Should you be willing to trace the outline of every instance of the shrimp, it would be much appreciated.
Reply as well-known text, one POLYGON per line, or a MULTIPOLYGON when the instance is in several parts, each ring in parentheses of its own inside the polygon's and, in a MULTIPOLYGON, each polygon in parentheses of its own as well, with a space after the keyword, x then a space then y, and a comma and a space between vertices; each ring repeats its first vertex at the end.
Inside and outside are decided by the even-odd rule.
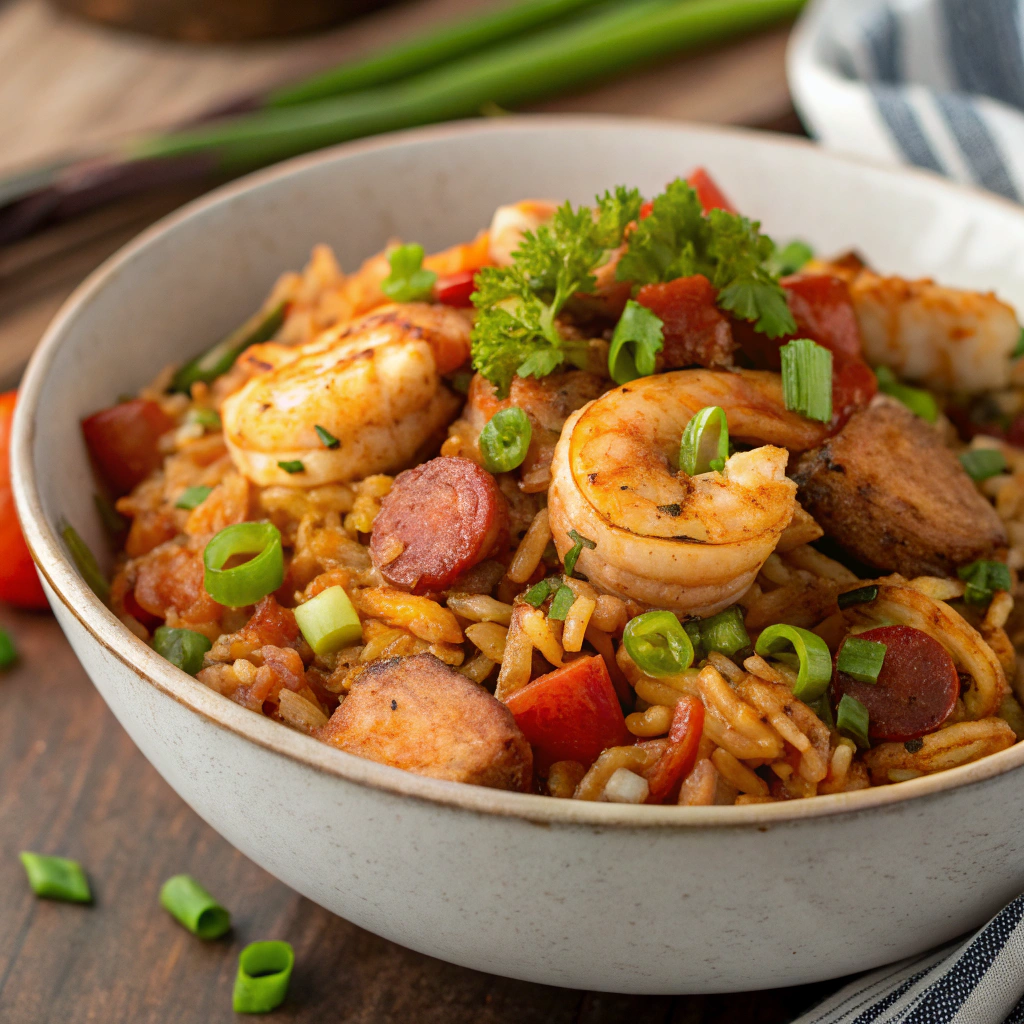
POLYGON ((846 278, 863 341, 865 359, 873 365, 885 365, 904 378, 942 392, 978 393, 1010 385, 1011 356, 1022 333, 1014 309, 991 294, 942 286, 929 279, 909 280, 898 277, 883 277, 864 267, 852 270, 848 261, 824 267, 846 278))
POLYGON ((609 392, 568 417, 554 455, 549 501, 550 524, 558 553, 563 558, 575 542, 570 530, 594 543, 581 551, 575 567, 594 583, 612 594, 687 615, 711 615, 730 605, 749 587, 796 511, 796 485, 785 476, 788 452, 806 450, 822 440, 828 428, 785 410, 779 375, 763 371, 682 370, 639 379, 609 392), (704 406, 719 405, 726 411, 731 437, 767 445, 731 455, 722 471, 689 476, 675 469, 681 436, 690 418, 704 406))
POLYGON ((444 435, 444 430, 457 413, 461 399, 444 385, 441 376, 462 366, 470 357, 470 321, 462 312, 448 307, 413 303, 385 307, 345 325, 327 330, 309 344, 290 349, 280 346, 262 352, 268 367, 223 402, 222 416, 228 449, 237 468, 256 484, 310 487, 353 480, 402 467, 444 435), (316 427, 338 439, 339 445, 328 448, 316 427), (301 462, 299 471, 289 472, 279 464, 301 462))
POLYGON ((547 200, 524 200, 517 203, 499 207, 495 212, 488 232, 490 257, 494 264, 500 266, 509 266, 513 261, 513 255, 527 231, 535 231, 552 218, 557 209, 557 203, 547 200))

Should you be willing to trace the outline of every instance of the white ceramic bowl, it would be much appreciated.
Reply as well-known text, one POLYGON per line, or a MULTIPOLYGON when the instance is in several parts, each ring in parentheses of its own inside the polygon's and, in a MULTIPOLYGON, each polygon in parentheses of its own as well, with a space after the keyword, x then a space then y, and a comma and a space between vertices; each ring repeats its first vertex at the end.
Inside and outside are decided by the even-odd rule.
POLYGON ((58 620, 99 691, 147 758, 202 817, 251 858, 309 898, 374 932, 435 956, 486 971, 546 983, 625 992, 713 992, 788 985, 838 976, 913 954, 977 925, 1024 887, 1024 744, 965 767, 895 786, 798 802, 733 808, 640 807, 560 801, 421 778, 340 752, 235 705, 171 666, 126 630, 87 588, 65 555, 55 527, 65 516, 98 552, 104 548, 78 419, 144 384, 167 362, 185 360, 249 315, 281 270, 301 265, 314 242, 327 241, 350 269, 394 235, 436 248, 474 235, 497 205, 531 195, 584 201, 617 182, 636 185, 649 194, 699 163, 708 167, 742 209, 782 240, 799 235, 826 252, 855 246, 880 267, 989 288, 1024 306, 1024 211, 1006 202, 925 175, 857 164, 795 140, 735 131, 608 119, 513 118, 414 132, 338 148, 261 173, 215 193, 157 225, 98 270, 68 301, 37 351, 23 385, 12 443, 18 511, 58 620))

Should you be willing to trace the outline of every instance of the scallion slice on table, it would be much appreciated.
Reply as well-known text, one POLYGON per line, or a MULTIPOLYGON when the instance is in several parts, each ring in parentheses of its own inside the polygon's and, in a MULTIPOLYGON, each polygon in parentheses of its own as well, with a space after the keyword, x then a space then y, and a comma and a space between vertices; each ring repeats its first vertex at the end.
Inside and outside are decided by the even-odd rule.
POLYGON ((212 492, 212 488, 208 486, 194 486, 186 489, 180 496, 174 506, 179 509, 192 510, 199 506, 212 492))
POLYGON ((660 318, 646 307, 631 299, 627 303, 614 331, 609 351, 608 362, 609 374, 616 383, 621 385, 655 372, 657 354, 663 350, 663 324, 660 318))
POLYGON ((742 611, 736 606, 700 621, 698 624, 700 643, 705 651, 716 651, 730 657, 751 644, 744 622, 742 611))
POLYGON ((194 383, 201 382, 209 383, 228 371, 243 352, 252 345, 267 341, 274 336, 283 323, 287 304, 282 302, 270 309, 261 310, 229 335, 206 352, 180 367, 172 379, 171 390, 188 394, 194 383))
POLYGON ((87 903, 93 901, 89 884, 81 865, 75 861, 60 857, 39 855, 31 852, 21 852, 19 856, 28 877, 30 886, 36 895, 45 898, 70 902, 87 903))
POLYGON ((849 694, 844 694, 836 710, 836 728, 841 734, 854 740, 858 746, 865 749, 870 747, 869 731, 870 721, 869 713, 865 705, 849 694))
POLYGON ((726 414, 721 407, 714 406, 701 409, 689 420, 682 436, 679 459, 680 469, 689 476, 723 469, 729 456, 729 435, 726 414))
POLYGON ((6 630, 0 629, 0 669, 7 669, 17 662, 18 658, 17 650, 12 638, 6 630))
POLYGON ((522 464, 528 452, 532 436, 532 426, 526 413, 519 407, 513 406, 499 411, 489 420, 480 433, 479 444, 485 467, 491 473, 509 472, 522 464))
POLYGON ((809 339, 796 339, 781 347, 781 369, 785 407, 791 411, 795 411, 808 418, 828 423, 832 418, 832 352, 809 339))
POLYGON ((572 577, 576 575, 575 567, 580 556, 584 548, 591 549, 596 549, 596 542, 579 534, 574 528, 569 531, 569 536, 574 542, 573 546, 566 554, 563 564, 566 576, 572 577))
POLYGON ((874 370, 880 391, 898 400, 920 418, 929 423, 936 423, 939 413, 938 404, 934 396, 926 390, 901 383, 891 369, 880 365, 874 370))
POLYGON ((246 522, 228 526, 216 534, 208 543, 204 551, 204 585, 207 592, 215 601, 228 607, 242 607, 253 604, 280 587, 284 577, 282 541, 280 531, 270 522, 246 522), (223 568, 228 560, 236 555, 253 555, 250 560, 229 569, 223 568))
POLYGON ((97 596, 104 600, 108 597, 110 588, 109 583, 102 572, 92 551, 74 528, 65 522, 61 528, 61 535, 70 554, 84 580, 97 596))
POLYGON ((876 684, 883 665, 887 649, 884 643, 861 639, 855 636, 850 636, 845 639, 837 655, 836 666, 839 671, 862 683, 876 684))
POLYGON ((852 590, 839 594, 838 599, 838 608, 845 609, 860 604, 869 603, 877 599, 879 591, 878 585, 869 585, 852 590))
POLYGON ((264 941, 252 943, 244 948, 240 954, 233 996, 233 1008, 235 1013, 266 1013, 278 1007, 286 997, 294 964, 294 953, 290 943, 279 941, 264 941))
POLYGON ((563 585, 556 592, 551 604, 548 615, 549 618, 558 621, 564 621, 576 598, 575 594, 571 588, 563 585))
POLYGON ((331 433, 324 427, 320 425, 315 425, 315 431, 318 437, 325 447, 332 450, 336 449, 340 447, 340 440, 331 433))
POLYGON ((793 692, 794 696, 806 703, 814 702, 823 695, 831 679, 832 673, 832 658, 827 645, 823 639, 808 630, 786 624, 774 624, 762 631, 755 645, 755 652, 763 657, 771 656, 785 660, 787 656, 797 658, 798 676, 793 692))
POLYGON ((996 591, 1008 591, 1012 589, 1012 580, 1008 567, 1003 563, 987 560, 979 560, 958 569, 958 575, 966 584, 964 599, 967 604, 978 606, 988 605, 996 591))
POLYGON ((328 655, 360 641, 362 637, 362 628, 359 617, 343 587, 337 585, 328 588, 294 609, 295 618, 304 637, 318 656, 328 655))
POLYGON ((623 642, 629 655, 641 670, 648 675, 658 677, 680 674, 692 665, 694 656, 692 641, 677 617, 669 611, 656 610, 647 612, 633 618, 626 625, 623 636, 623 642))
POLYGON ((230 913, 214 900, 210 894, 191 876, 183 874, 172 877, 165 882, 160 891, 160 903, 178 922, 198 937, 209 940, 219 938, 231 928, 230 913))
POLYGON ((960 454, 959 459, 964 469, 974 481, 979 482, 1006 471, 1007 467, 1007 461, 1001 450, 996 449, 974 448, 960 454))
POLYGON ((211 641, 203 634, 187 629, 159 626, 153 634, 153 649, 164 658, 190 675, 194 676, 202 669, 205 653, 211 649, 211 641))

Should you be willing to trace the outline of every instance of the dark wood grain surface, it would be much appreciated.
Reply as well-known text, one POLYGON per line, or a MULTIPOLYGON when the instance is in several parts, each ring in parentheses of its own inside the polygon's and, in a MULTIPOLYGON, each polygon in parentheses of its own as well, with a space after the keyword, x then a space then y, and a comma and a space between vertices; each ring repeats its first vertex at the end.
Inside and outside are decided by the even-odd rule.
MULTIPOLYGON (((137 751, 90 684, 52 617, 0 610, 0 623, 16 637, 23 659, 0 678, 0 1024, 210 1024, 232 1020, 231 993, 238 952, 247 941, 281 938, 294 944, 297 962, 288 1002, 270 1019, 297 1022, 550 1024, 783 1024, 830 990, 834 984, 732 996, 630 997, 583 993, 502 979, 439 962, 377 938, 300 897, 234 850, 184 804, 137 751), (221 941, 204 944, 174 923, 156 901, 161 881, 181 871, 195 875, 232 911, 235 929, 221 941), (85 864, 97 899, 89 908, 34 899, 16 856, 23 849, 69 856, 85 864)), ((39 0, 15 0, 0 8, 0 123, 8 141, 0 165, 147 125, 164 123, 291 68, 312 66, 472 6, 475 0, 420 0, 326 37, 246 50, 189 50, 112 33, 56 18, 39 0), (65 74, 53 75, 53 58, 58 52, 65 74)), ((792 129, 797 126, 785 91, 783 29, 671 63, 544 108, 655 115, 792 129)), ((0 385, 10 386, 58 303, 90 270, 132 235, 192 195, 171 192, 144 196, 0 252, 0 385)))

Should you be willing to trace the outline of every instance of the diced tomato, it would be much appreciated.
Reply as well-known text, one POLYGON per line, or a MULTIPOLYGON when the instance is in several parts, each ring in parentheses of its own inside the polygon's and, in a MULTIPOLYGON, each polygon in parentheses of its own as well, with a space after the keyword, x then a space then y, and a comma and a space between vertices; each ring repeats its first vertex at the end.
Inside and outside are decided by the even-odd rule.
POLYGON ((82 421, 83 435, 98 470, 106 483, 118 495, 127 493, 162 464, 158 445, 159 437, 174 426, 173 420, 165 414, 156 402, 144 400, 132 400, 95 413, 82 421))
POLYGON ((705 276, 700 274, 663 283, 649 284, 641 287, 636 297, 638 302, 656 314, 662 320, 664 344, 663 355, 665 369, 679 368, 695 365, 706 366, 730 366, 734 343, 729 321, 716 305, 716 290, 705 276))
POLYGON ((122 602, 125 612, 133 616, 148 629, 152 629, 161 624, 163 620, 158 616, 154 615, 142 607, 135 598, 133 589, 128 589, 124 594, 122 602))
POLYGON ((648 773, 649 794, 646 803, 659 804, 677 796, 683 780, 693 767, 696 761, 704 723, 704 705, 698 698, 684 697, 676 704, 668 736, 669 748, 648 773))
POLYGON ((867 406, 878 390, 877 379, 868 365, 861 358, 847 359, 836 356, 833 362, 833 414, 832 427, 833 431, 839 430, 855 412, 867 406))
POLYGON ((10 433, 17 395, 15 391, 0 394, 0 600, 23 608, 46 609, 47 601, 19 525, 15 511, 10 479, 10 433))
POLYGON ((475 271, 464 271, 443 277, 439 277, 435 283, 434 290, 436 300, 440 303, 457 308, 466 308, 472 305, 470 298, 475 289, 475 271))
POLYGON ((510 696, 505 702, 521 730, 534 749, 535 763, 543 774, 551 764, 561 760, 575 760, 589 767, 606 747, 625 745, 632 743, 607 667, 601 656, 581 657, 535 680, 510 696))
POLYGON ((713 209, 719 209, 735 214, 737 210, 703 167, 698 167, 688 176, 687 181, 694 189, 706 213, 713 209))
POLYGON ((797 274, 784 278, 781 282, 787 293, 788 304, 797 324, 799 337, 808 337, 829 349, 835 354, 858 359, 862 354, 862 340, 847 283, 840 278, 828 275, 797 274))

